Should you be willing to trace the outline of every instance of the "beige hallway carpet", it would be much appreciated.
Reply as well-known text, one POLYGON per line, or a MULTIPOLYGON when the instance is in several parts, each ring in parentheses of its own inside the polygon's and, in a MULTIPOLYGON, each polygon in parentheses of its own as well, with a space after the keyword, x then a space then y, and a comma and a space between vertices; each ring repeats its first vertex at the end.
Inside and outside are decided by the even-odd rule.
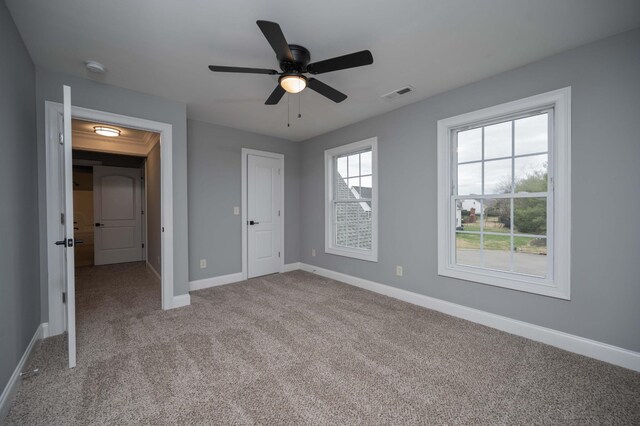
POLYGON ((5 422, 12 425, 134 424, 472 424, 640 424, 640 374, 300 271, 265 277, 191 293, 191 306, 161 312, 159 284, 141 263, 82 268, 78 272, 78 366, 70 371, 66 366, 64 337, 47 338, 38 348, 30 366, 40 368, 41 374, 24 381, 5 422))

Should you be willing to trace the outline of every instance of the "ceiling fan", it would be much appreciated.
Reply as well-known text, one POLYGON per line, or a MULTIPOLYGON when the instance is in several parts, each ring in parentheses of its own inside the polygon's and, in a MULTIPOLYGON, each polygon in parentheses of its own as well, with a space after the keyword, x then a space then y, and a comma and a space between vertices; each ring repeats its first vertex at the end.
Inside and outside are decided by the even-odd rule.
POLYGON ((310 52, 302 46, 293 44, 288 44, 280 27, 277 23, 268 21, 258 20, 257 24, 275 52, 282 72, 272 69, 220 66, 210 65, 209 70, 216 72, 228 72, 258 74, 279 75, 279 83, 265 102, 266 105, 274 105, 278 103, 286 92, 293 93, 298 93, 307 87, 337 103, 344 101, 348 96, 312 77, 308 78, 303 74, 307 73, 314 75, 372 64, 373 58, 370 50, 365 50, 309 64, 310 52))

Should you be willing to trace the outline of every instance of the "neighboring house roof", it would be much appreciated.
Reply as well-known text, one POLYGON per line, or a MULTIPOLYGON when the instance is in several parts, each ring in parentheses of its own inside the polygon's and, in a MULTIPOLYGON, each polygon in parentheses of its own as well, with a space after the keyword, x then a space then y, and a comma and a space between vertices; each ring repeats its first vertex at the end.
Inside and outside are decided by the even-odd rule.
MULTIPOLYGON (((336 209, 336 244, 341 246, 367 249, 371 249, 372 243, 371 206, 371 202, 350 202, 339 204, 336 209)), ((342 177, 338 176, 336 180, 336 190, 338 198, 345 200, 357 200, 363 198, 372 198, 371 188, 367 187, 355 187, 349 188, 342 177)))
MULTIPOLYGON (((372 187, 367 187, 355 186, 350 189, 356 198, 372 199, 372 187)), ((364 203, 366 207, 363 206, 367 211, 371 211, 371 202, 368 201, 364 203)))

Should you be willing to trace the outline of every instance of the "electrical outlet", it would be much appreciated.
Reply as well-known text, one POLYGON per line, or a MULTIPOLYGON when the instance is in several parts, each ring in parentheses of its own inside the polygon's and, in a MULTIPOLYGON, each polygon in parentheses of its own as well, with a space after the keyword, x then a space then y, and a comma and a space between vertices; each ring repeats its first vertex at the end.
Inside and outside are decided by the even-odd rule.
POLYGON ((316 250, 314 249, 312 249, 311 252, 312 257, 315 257, 316 255, 316 250))
POLYGON ((403 275, 403 266, 397 265, 396 268, 396 275, 402 277, 403 275))
POLYGON ((205 259, 201 259, 200 262, 200 268, 203 269, 207 267, 207 260, 205 259))
POLYGON ((239 215, 240 213, 240 208, 238 206, 234 206, 233 210, 233 214, 235 215, 239 215))

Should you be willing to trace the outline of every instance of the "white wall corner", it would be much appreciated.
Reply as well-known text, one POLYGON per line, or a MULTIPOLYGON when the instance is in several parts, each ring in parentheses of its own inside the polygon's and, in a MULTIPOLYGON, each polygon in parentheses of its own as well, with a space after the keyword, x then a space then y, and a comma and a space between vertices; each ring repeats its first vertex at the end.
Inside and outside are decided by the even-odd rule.
POLYGON ((556 330, 517 320, 416 293, 326 269, 307 264, 301 263, 301 269, 319 275, 407 302, 483 325, 559 348, 570 352, 589 357, 640 372, 640 353, 556 330))
POLYGON ((1 424, 8 413, 15 395, 21 383, 20 373, 23 371, 34 349, 37 342, 48 335, 48 323, 42 323, 37 328, 33 336, 14 371, 0 396, 0 422, 1 424))
POLYGON ((173 296, 173 299, 171 308, 178 308, 190 305, 190 296, 188 293, 183 295, 173 296))
POLYGON ((292 262, 294 263, 285 264, 282 271, 283 273, 288 272, 289 272, 301 269, 301 262, 292 262))
POLYGON ((243 280, 243 273, 241 272, 198 280, 188 282, 190 291, 194 291, 233 283, 238 282, 243 280))

